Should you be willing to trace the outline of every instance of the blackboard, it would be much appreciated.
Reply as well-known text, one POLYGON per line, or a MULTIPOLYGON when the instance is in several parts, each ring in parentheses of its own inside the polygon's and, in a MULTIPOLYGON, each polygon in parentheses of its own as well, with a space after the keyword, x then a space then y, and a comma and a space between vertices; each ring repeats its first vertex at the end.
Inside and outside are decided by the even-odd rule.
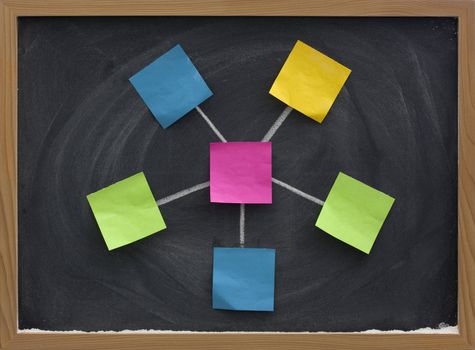
POLYGON ((107 330, 278 331, 317 331, 408 330, 457 324, 457 20, 453 18, 308 18, 214 17, 20 18, 19 23, 19 110, 18 143, 19 199, 18 207, 19 329, 103 331, 107 330), (239 247, 239 205, 210 204, 207 189, 160 207, 169 229, 123 248, 108 252, 86 200, 87 194, 143 170, 157 199, 209 180, 209 143, 218 140, 195 110, 166 131, 160 127, 127 81, 130 76, 172 47, 181 43, 215 94, 200 106, 229 141, 259 141, 285 107, 267 92, 297 38, 353 69, 352 73, 322 125, 294 111, 273 138, 273 176, 323 200, 340 170, 397 198, 370 255, 366 255, 325 234, 314 226, 320 207, 277 186, 273 187, 273 204, 246 206, 246 247, 276 248, 275 311, 270 313, 221 311, 211 309, 212 247, 239 247))

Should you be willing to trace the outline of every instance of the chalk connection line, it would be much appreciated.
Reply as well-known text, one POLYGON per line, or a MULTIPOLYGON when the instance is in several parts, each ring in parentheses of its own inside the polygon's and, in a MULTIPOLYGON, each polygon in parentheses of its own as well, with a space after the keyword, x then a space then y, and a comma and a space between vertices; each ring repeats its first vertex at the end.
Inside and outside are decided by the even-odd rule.
MULTIPOLYGON (((271 139, 292 111, 294 109, 288 106, 287 106, 279 116, 274 123, 270 128, 263 138, 261 142, 267 142, 271 140, 271 139)), ((300 190, 277 179, 272 178, 272 182, 295 194, 313 202, 319 205, 323 206, 324 203, 325 202, 300 190)))
MULTIPOLYGON (((201 183, 168 196, 158 200, 156 202, 158 206, 163 205, 184 197, 193 193, 210 187, 210 183, 208 180, 207 182, 201 183)), ((287 118, 293 109, 291 107, 287 106, 282 112, 270 128, 261 141, 262 142, 269 142, 271 139, 287 118)), ((295 194, 321 206, 325 205, 323 201, 298 189, 284 182, 274 178, 272 178, 272 182, 281 187, 295 194)), ((239 229, 239 234, 240 246, 244 248, 245 242, 245 204, 240 204, 239 229)), ((222 142, 228 142, 221 133, 201 109, 197 106, 195 108, 212 130, 222 142)))
POLYGON ((200 190, 208 188, 210 186, 210 182, 209 181, 191 187, 178 192, 158 200, 156 202, 158 206, 163 205, 168 203, 186 196, 200 190))
POLYGON ((277 179, 273 178, 272 177, 272 182, 286 189, 295 194, 315 203, 321 206, 323 206, 325 202, 321 200, 302 191, 292 186, 277 179))
POLYGON ((227 142, 227 141, 217 128, 206 115, 201 109, 199 106, 194 107, 210 127, 212 130, 218 137, 222 142, 227 142))
MULTIPOLYGON (((210 183, 209 181, 191 187, 183 190, 176 193, 160 199, 156 201, 158 206, 164 205, 173 201, 184 197, 193 193, 210 187, 210 183)), ((239 233, 240 239, 240 246, 244 248, 245 242, 245 205, 240 203, 239 233)))
POLYGON ((243 247, 244 247, 245 243, 245 204, 240 204, 240 215, 239 226, 240 242, 240 246, 243 247))
POLYGON ((287 106, 279 116, 277 119, 265 135, 261 141, 262 142, 268 142, 274 135, 286 119, 293 109, 292 107, 287 106))

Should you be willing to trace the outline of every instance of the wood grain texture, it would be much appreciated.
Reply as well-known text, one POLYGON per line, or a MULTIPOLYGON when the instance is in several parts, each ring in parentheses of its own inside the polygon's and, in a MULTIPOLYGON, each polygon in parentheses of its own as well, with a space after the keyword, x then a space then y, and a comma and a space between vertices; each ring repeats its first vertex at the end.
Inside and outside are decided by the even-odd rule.
POLYGON ((158 335, 60 335, 47 334, 37 335, 23 335, 17 336, 8 349, 26 349, 30 350, 45 349, 55 350, 72 349, 82 350, 119 349, 197 349, 217 349, 221 350, 230 349, 293 349, 297 350, 310 349, 339 349, 343 350, 392 349, 396 350, 419 349, 435 350, 460 349, 472 349, 469 345, 463 342, 461 338, 455 335, 445 336, 417 335, 355 335, 337 334, 331 335, 325 334, 244 334, 180 334, 172 335, 168 334, 158 335))
POLYGON ((168 0, 161 1, 147 0, 142 0, 134 2, 123 0, 116 1, 110 0, 88 1, 60 0, 48 0, 44 1, 28 0, 4 0, 5 5, 12 9, 14 15, 20 16, 118 16, 137 15, 141 16, 178 15, 218 15, 231 16, 236 15, 261 16, 457 16, 465 10, 469 1, 433 0, 420 0, 416 1, 404 0, 389 1, 359 0, 355 1, 339 0, 328 2, 307 0, 291 2, 284 0, 270 1, 246 0, 242 1, 232 0, 200 0, 198 4, 192 0, 182 0, 178 1, 168 0))
POLYGON ((281 1, 133 1, 19 1, 0 1, 0 203, 0 349, 126 349, 135 348, 150 349, 160 347, 168 349, 188 348, 227 349, 261 348, 296 349, 473 349, 475 345, 475 66, 473 62, 475 55, 475 7, 473 1, 336 1, 330 2, 322 0, 314 1, 301 0, 293 2, 281 1), (17 250, 16 246, 17 230, 17 76, 17 42, 16 21, 18 16, 72 15, 237 15, 380 16, 459 16, 459 92, 460 100, 459 117, 460 123, 459 174, 459 319, 460 335, 360 335, 336 334, 177 334, 128 335, 90 334, 17 334, 17 250))
POLYGON ((17 161, 16 157, 17 151, 17 115, 16 92, 17 88, 16 69, 17 65, 16 58, 16 45, 17 41, 16 30, 16 19, 12 14, 9 8, 2 5, 0 7, 1 28, 0 39, 0 54, 1 58, 0 65, 0 155, 0 210, 1 214, 0 225, 0 347, 6 347, 8 340, 12 338, 16 332, 17 324, 17 268, 16 264, 17 258, 17 248, 16 244, 17 230, 16 210, 17 206, 17 161))
POLYGON ((474 136, 475 126, 475 66, 474 62, 475 52, 475 3, 471 1, 461 15, 459 21, 459 128, 459 241, 459 322, 461 335, 467 343, 475 346, 475 212, 475 140, 474 136))

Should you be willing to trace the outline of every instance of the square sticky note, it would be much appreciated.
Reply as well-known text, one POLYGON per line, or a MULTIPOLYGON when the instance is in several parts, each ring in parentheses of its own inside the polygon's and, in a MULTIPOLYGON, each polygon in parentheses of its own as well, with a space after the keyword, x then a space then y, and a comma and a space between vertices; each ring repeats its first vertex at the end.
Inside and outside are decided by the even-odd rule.
POLYGON ((259 248, 214 248, 213 265, 213 278, 212 301, 214 309, 218 309, 252 311, 274 311, 275 249, 259 248))
POLYGON ((272 149, 271 142, 228 142, 226 143, 210 143, 210 202, 227 203, 266 204, 272 203, 272 149))
POLYGON ((297 41, 272 86, 269 93, 291 107, 305 115, 321 123, 327 115, 337 96, 351 72, 351 70, 311 47, 300 41, 297 41))
POLYGON ((368 254, 369 253, 380 230, 394 202, 393 198, 351 177, 340 172, 334 184, 333 185, 316 222, 316 226, 338 239, 368 254))
POLYGON ((137 73, 129 79, 154 116, 163 128, 167 128, 212 95, 211 91, 193 64, 180 45, 177 45, 137 73))
POLYGON ((108 249, 111 250, 129 244, 166 228, 166 226, 143 172, 141 172, 86 196, 95 217, 108 249))

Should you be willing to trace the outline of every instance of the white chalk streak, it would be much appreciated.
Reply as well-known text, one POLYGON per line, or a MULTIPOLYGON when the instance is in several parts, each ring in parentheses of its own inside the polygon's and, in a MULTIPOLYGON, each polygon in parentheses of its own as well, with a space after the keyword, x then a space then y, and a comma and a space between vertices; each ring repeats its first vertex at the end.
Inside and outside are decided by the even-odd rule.
POLYGON ((296 194, 304 198, 317 204, 323 206, 325 202, 321 200, 302 191, 279 180, 272 178, 272 182, 296 194))
POLYGON ((266 142, 270 141, 270 140, 276 132, 286 119, 293 109, 291 107, 287 106, 279 116, 263 138, 261 142, 266 142))
POLYGON ((209 331, 198 331, 180 330, 182 331, 168 330, 145 329, 139 330, 128 330, 126 329, 118 331, 103 330, 93 331, 85 331, 79 330, 63 331, 45 330, 33 328, 31 329, 18 329, 16 332, 26 334, 120 334, 199 334, 279 334, 290 334, 294 335, 303 334, 335 334, 343 335, 352 334, 378 334, 382 335, 387 334, 460 334, 459 331, 458 326, 449 326, 442 328, 422 328, 408 331, 400 330, 385 330, 385 331, 373 329, 364 331, 348 332, 336 332, 314 331, 289 332, 281 331, 209 331))
POLYGON ((244 247, 245 243, 245 204, 240 204, 240 217, 239 224, 240 242, 240 246, 243 247, 244 247))
POLYGON ((222 142, 227 142, 227 141, 216 127, 211 121, 205 114, 198 105, 195 108, 202 117, 207 123, 213 131, 218 137, 222 142))
POLYGON ((210 182, 209 181, 194 186, 178 192, 169 196, 163 198, 156 201, 158 206, 163 205, 175 200, 186 196, 195 192, 209 187, 210 186, 210 182))

